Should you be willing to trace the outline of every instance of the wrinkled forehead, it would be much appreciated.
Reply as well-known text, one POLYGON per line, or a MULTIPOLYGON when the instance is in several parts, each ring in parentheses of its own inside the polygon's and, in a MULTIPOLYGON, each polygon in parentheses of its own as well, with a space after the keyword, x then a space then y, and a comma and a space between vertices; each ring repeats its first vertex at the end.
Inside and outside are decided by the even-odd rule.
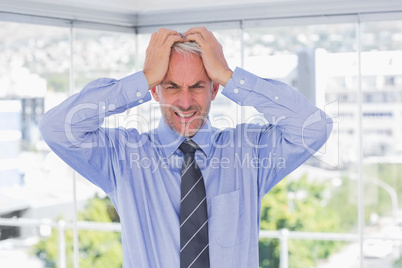
POLYGON ((178 82, 182 82, 186 81, 188 82, 192 80, 197 80, 210 81, 210 80, 204 67, 201 57, 196 54, 192 53, 188 54, 175 51, 171 53, 169 64, 168 71, 164 80, 167 78, 170 80, 174 80, 178 82))

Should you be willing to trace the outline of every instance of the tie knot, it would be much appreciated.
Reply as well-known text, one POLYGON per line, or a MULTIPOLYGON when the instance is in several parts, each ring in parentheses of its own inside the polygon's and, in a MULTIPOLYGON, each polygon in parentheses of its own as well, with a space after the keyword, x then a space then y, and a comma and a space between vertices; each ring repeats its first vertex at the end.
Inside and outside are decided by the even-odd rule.
POLYGON ((198 147, 196 143, 195 143, 191 140, 185 140, 179 147, 179 149, 184 153, 182 154, 192 153, 194 154, 197 148, 198 147))

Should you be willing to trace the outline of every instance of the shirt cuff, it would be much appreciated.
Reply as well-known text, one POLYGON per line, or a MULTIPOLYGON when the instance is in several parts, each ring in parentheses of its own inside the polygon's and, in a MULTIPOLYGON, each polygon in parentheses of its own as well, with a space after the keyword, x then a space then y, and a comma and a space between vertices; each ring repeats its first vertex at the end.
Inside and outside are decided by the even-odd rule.
POLYGON ((140 71, 135 73, 121 79, 120 81, 122 84, 125 94, 127 97, 127 102, 130 103, 136 103, 140 104, 147 101, 151 100, 151 95, 149 91, 148 84, 148 83, 144 74, 142 71, 140 71))
POLYGON ((234 72, 231 79, 230 79, 221 93, 239 105, 250 105, 250 100, 255 101, 256 95, 280 105, 287 107, 296 107, 301 106, 299 102, 294 101, 299 99, 295 97, 298 93, 291 87, 279 81, 268 79, 263 79, 249 72, 237 67, 234 72))
POLYGON ((238 104, 242 105, 244 101, 252 90, 253 90, 259 78, 259 77, 238 67, 237 67, 233 73, 232 77, 227 83, 222 91, 222 94, 238 104))

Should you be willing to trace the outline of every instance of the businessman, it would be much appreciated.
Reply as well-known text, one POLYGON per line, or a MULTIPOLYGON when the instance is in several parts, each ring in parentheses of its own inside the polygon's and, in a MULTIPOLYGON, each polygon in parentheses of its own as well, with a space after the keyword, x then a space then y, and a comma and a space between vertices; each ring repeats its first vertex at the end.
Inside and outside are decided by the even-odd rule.
POLYGON ((143 70, 118 80, 102 78, 91 82, 79 93, 70 97, 44 115, 40 123, 40 128, 44 139, 55 153, 84 177, 102 189, 111 199, 120 217, 122 229, 123 267, 220 267, 258 267, 258 242, 261 199, 281 180, 309 158, 326 142, 332 127, 332 120, 323 112, 311 104, 298 92, 285 84, 274 80, 260 78, 240 68, 230 69, 223 54, 222 47, 213 34, 204 27, 190 29, 182 34, 172 30, 161 29, 151 35, 143 70), (269 125, 239 124, 233 128, 219 129, 212 126, 208 116, 212 102, 218 94, 220 84, 223 88, 222 94, 240 106, 252 106, 264 115, 269 125), (142 104, 153 98, 160 104, 162 118, 157 128, 142 134, 137 129, 101 128, 104 118, 142 104))

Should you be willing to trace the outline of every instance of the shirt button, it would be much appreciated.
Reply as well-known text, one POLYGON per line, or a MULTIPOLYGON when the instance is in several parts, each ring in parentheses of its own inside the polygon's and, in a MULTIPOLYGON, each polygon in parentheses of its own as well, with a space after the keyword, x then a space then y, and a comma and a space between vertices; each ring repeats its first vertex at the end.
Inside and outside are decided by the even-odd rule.
POLYGON ((277 96, 275 96, 275 100, 278 100, 280 98, 277 96))
POLYGON ((143 103, 143 100, 141 99, 140 98, 139 103, 143 103))
POLYGON ((105 105, 101 107, 103 108, 101 109, 106 110, 106 106, 105 105))
POLYGON ((236 94, 240 91, 237 89, 238 88, 234 89, 234 93, 236 94))
POLYGON ((240 84, 243 85, 245 84, 245 82, 242 78, 242 80, 240 80, 240 84))
POLYGON ((142 93, 141 95, 141 92, 137 92, 136 95, 137 97, 141 97, 142 93))

